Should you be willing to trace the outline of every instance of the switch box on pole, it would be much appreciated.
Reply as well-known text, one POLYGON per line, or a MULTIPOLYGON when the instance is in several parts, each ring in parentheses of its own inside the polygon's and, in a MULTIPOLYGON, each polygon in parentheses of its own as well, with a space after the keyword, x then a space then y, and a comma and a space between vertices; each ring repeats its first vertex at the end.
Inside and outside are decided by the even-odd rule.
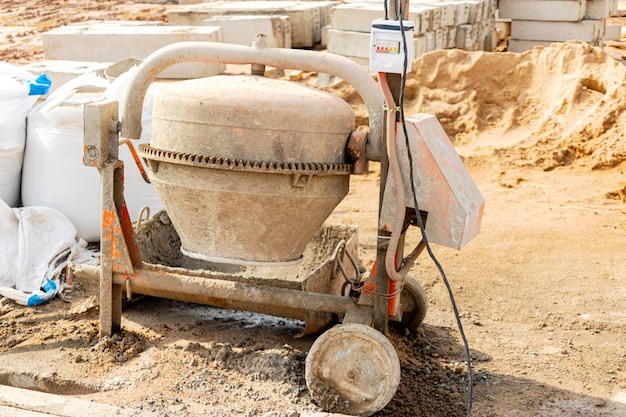
POLYGON ((371 72, 376 72, 395 73, 400 74, 404 72, 405 49, 404 44, 406 41, 407 63, 406 73, 411 71, 411 63, 414 57, 413 39, 414 31, 414 21, 402 21, 402 27, 400 21, 394 20, 377 19, 372 22, 369 67, 371 72))

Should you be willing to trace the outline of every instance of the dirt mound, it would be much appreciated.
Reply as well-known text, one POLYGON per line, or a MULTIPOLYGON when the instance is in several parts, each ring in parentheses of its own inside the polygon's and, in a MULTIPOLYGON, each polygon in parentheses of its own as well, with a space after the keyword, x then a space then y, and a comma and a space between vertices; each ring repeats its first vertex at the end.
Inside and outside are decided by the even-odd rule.
MULTIPOLYGON (((626 157, 626 144, 623 139, 626 122, 626 68, 599 49, 578 41, 572 41, 544 48, 540 46, 523 54, 505 53, 471 52, 456 50, 442 50, 426 54, 414 62, 412 71, 407 77, 404 104, 406 114, 431 113, 436 115, 462 156, 495 156, 518 165, 538 166, 546 170, 576 163, 596 169, 619 165, 626 157)), ((351 87, 342 82, 327 89, 354 104, 357 100, 351 87)), ((366 114, 365 107, 358 107, 360 122, 366 114)))

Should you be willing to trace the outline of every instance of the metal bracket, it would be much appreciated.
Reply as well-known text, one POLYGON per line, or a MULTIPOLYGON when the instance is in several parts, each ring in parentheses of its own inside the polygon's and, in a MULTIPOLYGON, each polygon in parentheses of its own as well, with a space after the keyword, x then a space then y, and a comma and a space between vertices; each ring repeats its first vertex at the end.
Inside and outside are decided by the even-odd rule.
POLYGON ((84 106, 84 143, 83 164, 87 166, 93 166, 101 169, 108 160, 117 160, 118 156, 118 133, 120 129, 120 124, 118 119, 119 107, 117 101, 106 101, 102 102, 88 104, 84 106))

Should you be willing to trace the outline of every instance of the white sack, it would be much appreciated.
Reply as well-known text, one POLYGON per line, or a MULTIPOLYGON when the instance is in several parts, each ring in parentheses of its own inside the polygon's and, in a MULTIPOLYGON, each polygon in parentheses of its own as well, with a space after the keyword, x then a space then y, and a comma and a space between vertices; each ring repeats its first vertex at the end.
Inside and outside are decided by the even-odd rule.
POLYGON ((17 291, 32 292, 39 290, 44 284, 46 278, 55 279, 60 271, 71 261, 78 262, 89 261, 93 263, 95 259, 90 252, 86 250, 87 243, 78 236, 78 232, 69 220, 58 211, 50 208, 39 207, 11 208, 0 199, 0 287, 14 287, 17 291))
MULTIPOLYGON (((84 137, 83 107, 85 103, 106 99, 121 100, 129 79, 128 72, 118 77, 113 84, 93 74, 85 74, 54 91, 45 102, 37 106, 28 116, 28 136, 22 178, 22 200, 24 206, 43 206, 55 208, 63 213, 77 228, 81 237, 90 242, 100 241, 101 219, 101 197, 100 176, 97 168, 84 166, 82 162, 84 137)), ((125 198, 131 219, 135 219, 141 207, 148 205, 154 213, 162 208, 162 204, 153 187, 143 180, 126 145, 121 145, 118 157, 125 162, 124 182, 125 198)), ((144 133, 139 141, 134 141, 135 146, 149 141, 152 100, 155 89, 151 87, 146 96, 143 115, 144 133)))
POLYGON ((26 133, 26 116, 38 98, 37 96, 28 96, 28 90, 15 80, 24 80, 33 81, 37 78, 29 72, 4 62, 0 62, 0 199, 4 200, 10 206, 18 206, 20 194, 20 181, 24 152, 26 133))
POLYGON ((23 205, 49 207, 59 210, 74 224, 83 238, 89 241, 99 241, 101 208, 100 203, 100 176, 97 169, 82 165, 83 147, 83 103, 98 100, 109 84, 106 80, 92 73, 88 73, 78 77, 55 90, 44 102, 35 107, 28 117, 28 138, 24 159, 21 196, 23 205))

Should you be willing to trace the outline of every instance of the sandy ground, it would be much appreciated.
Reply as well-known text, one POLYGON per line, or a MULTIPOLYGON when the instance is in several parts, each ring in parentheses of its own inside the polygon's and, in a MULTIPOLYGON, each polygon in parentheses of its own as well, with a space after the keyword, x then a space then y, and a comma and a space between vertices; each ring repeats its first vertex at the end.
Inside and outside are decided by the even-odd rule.
MULTIPOLYGON (((437 114, 487 201, 480 235, 460 252, 437 246, 433 248, 451 283, 471 350, 475 376, 473 416, 626 416, 626 292, 623 256, 626 220, 625 140, 626 69, 601 51, 575 43, 519 55, 441 51, 418 60, 407 84, 406 110, 409 114, 421 111, 437 114)), ((296 338, 301 322, 149 298, 125 306, 122 334, 99 340, 96 283, 77 281, 70 304, 57 300, 32 310, 0 300, 0 382, 119 405, 153 416, 245 416, 292 417, 318 410, 309 400, 304 378, 304 358, 315 337, 296 338)), ((389 332, 403 367, 400 390, 380 416, 464 416, 467 409, 467 378, 462 347, 447 293, 433 262, 424 255, 411 273, 425 288, 429 302, 425 323, 417 333, 389 332)), ((115 2, 76 1, 16 2, 0 1, 1 60, 21 64, 42 59, 40 33, 51 27, 88 18, 163 19, 167 6, 115 2)), ((352 177, 350 194, 335 211, 329 221, 359 226, 360 256, 365 267, 371 267, 375 246, 379 169, 374 165, 370 174, 352 177)), ((363 122, 363 108, 348 85, 341 84, 328 88, 350 102, 363 122)), ((410 230, 407 244, 414 245, 418 232, 410 230)), ((620 47, 611 49, 611 57, 620 58, 620 47)))

